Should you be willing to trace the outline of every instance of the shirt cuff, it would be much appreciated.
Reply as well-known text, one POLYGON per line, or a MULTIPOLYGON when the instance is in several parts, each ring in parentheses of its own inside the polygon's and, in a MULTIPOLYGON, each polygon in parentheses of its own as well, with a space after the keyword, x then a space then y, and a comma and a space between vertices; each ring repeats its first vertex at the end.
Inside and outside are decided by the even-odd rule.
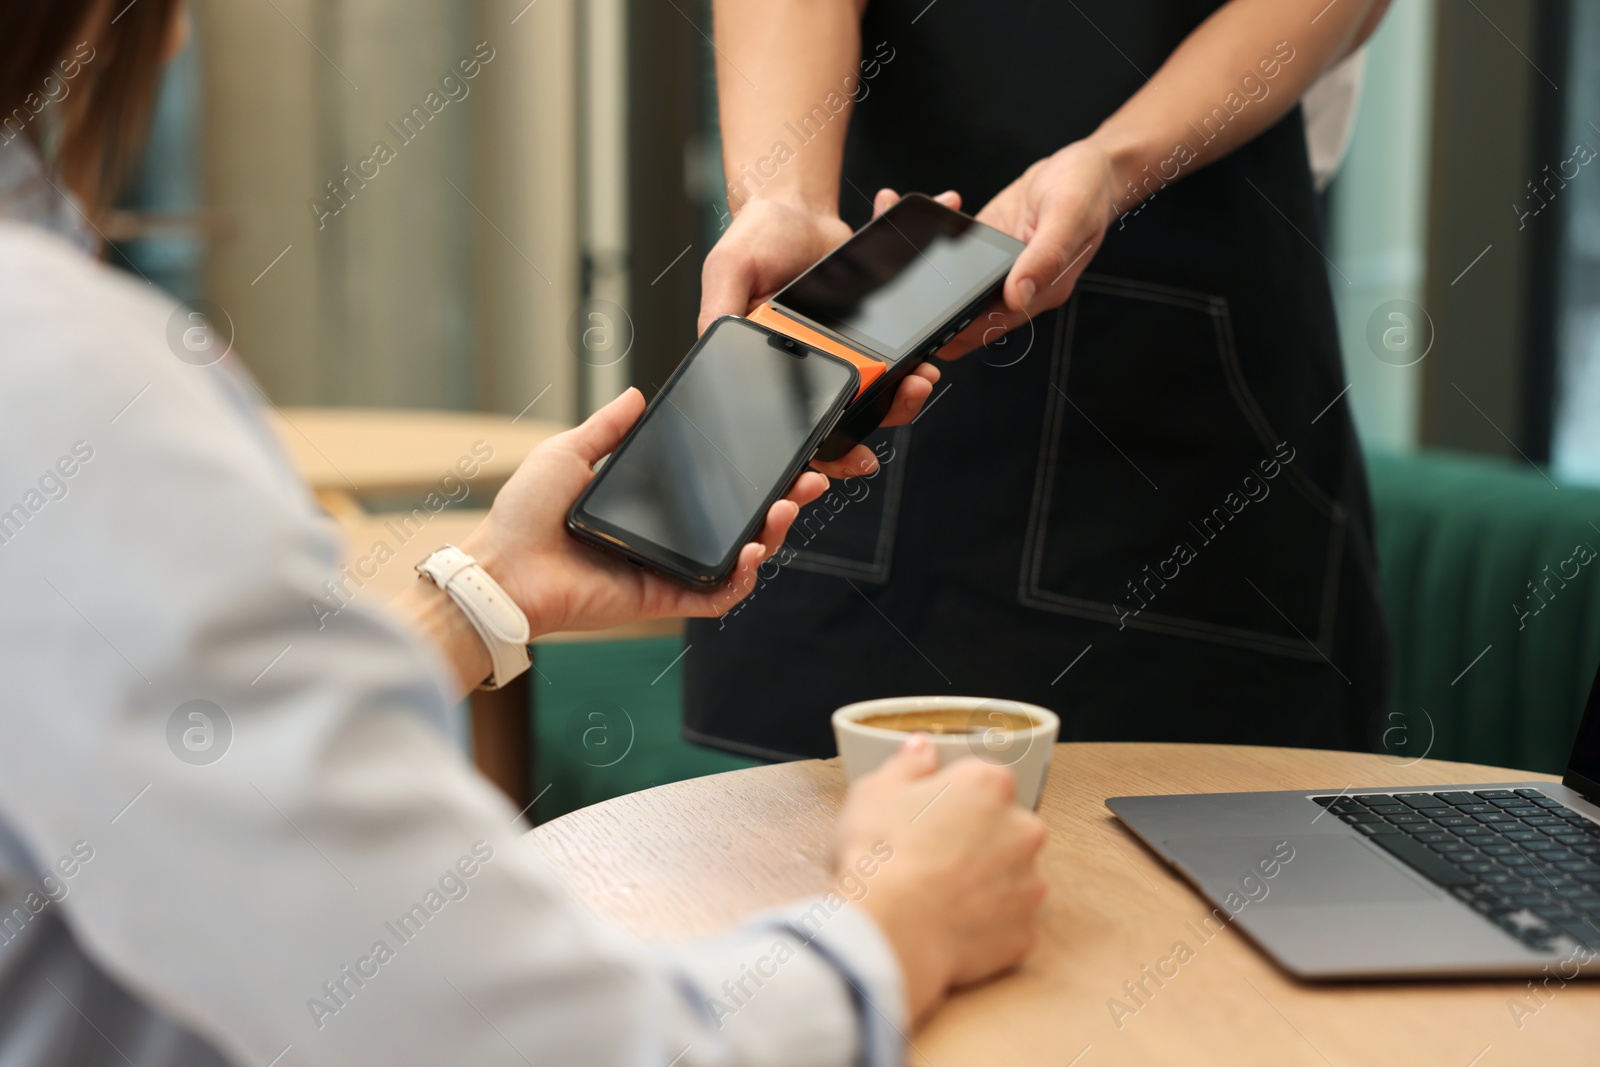
POLYGON ((861 1062, 871 1067, 899 1067, 904 1061, 908 1020, 903 975, 899 959, 877 922, 865 911, 847 902, 832 910, 842 899, 833 893, 780 913, 782 924, 835 969, 848 988, 858 1016, 861 1062))
POLYGON ((863 1064, 867 1067, 903 1067, 905 1051, 906 1006, 900 962, 872 917, 834 893, 756 916, 731 935, 672 953, 682 991, 695 1001, 707 1035, 732 1060, 789 1065, 863 1064))

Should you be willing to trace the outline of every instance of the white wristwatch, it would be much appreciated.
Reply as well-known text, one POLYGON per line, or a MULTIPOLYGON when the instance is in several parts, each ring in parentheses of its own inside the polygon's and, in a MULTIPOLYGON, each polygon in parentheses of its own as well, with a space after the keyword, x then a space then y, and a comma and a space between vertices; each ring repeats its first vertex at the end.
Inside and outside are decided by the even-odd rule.
POLYGON ((505 591, 472 557, 453 545, 446 544, 417 564, 415 569, 452 597, 481 636, 490 653, 493 669, 489 677, 479 688, 487 690, 498 689, 529 669, 531 660, 528 650, 530 630, 527 618, 505 591))

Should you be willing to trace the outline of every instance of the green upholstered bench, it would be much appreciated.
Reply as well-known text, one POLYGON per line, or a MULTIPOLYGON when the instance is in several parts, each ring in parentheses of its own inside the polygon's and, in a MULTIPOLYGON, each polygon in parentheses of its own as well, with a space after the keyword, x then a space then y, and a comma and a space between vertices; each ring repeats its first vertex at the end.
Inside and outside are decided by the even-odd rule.
POLYGON ((574 809, 627 793, 682 779, 756 765, 754 761, 688 744, 681 737, 682 637, 654 637, 640 640, 540 645, 536 654, 539 671, 532 679, 534 757, 531 795, 538 798, 530 816, 538 823, 574 809))
POLYGON ((1555 484, 1531 466, 1446 453, 1368 456, 1376 516, 1381 575, 1394 649, 1392 721, 1401 732, 1390 732, 1390 751, 1420 756, 1431 734, 1431 756, 1554 772, 1562 770, 1600 655, 1600 489, 1555 484))
MULTIPOLYGON (((1530 466, 1441 453, 1369 456, 1383 586, 1394 649, 1393 701, 1382 747, 1399 761, 1426 756, 1560 772, 1600 653, 1600 558, 1578 563, 1577 545, 1600 547, 1600 490, 1552 483, 1530 466)), ((679 736, 682 640, 654 637, 643 641, 541 646, 535 680, 535 817, 542 821, 584 805, 661 783, 751 765, 751 761, 691 746, 679 736)))

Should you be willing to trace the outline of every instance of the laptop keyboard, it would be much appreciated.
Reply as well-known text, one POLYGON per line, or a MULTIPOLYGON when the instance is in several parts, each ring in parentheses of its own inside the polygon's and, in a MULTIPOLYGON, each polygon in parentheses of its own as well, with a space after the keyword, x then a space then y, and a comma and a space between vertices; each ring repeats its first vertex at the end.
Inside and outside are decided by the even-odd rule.
POLYGON ((1530 946, 1544 951, 1562 934, 1592 949, 1600 949, 1600 825, 1533 788, 1510 790, 1445 791, 1430 793, 1362 793, 1311 798, 1371 841, 1530 946))

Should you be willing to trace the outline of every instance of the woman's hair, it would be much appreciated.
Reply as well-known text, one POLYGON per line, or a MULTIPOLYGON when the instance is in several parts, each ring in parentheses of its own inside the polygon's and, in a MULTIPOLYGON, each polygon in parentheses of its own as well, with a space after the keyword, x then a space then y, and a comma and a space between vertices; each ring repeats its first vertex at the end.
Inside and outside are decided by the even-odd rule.
POLYGON ((11 0, 0 0, 0 143, 25 136, 46 155, 46 163, 97 216, 108 210, 143 143, 171 26, 180 0, 11 0))

